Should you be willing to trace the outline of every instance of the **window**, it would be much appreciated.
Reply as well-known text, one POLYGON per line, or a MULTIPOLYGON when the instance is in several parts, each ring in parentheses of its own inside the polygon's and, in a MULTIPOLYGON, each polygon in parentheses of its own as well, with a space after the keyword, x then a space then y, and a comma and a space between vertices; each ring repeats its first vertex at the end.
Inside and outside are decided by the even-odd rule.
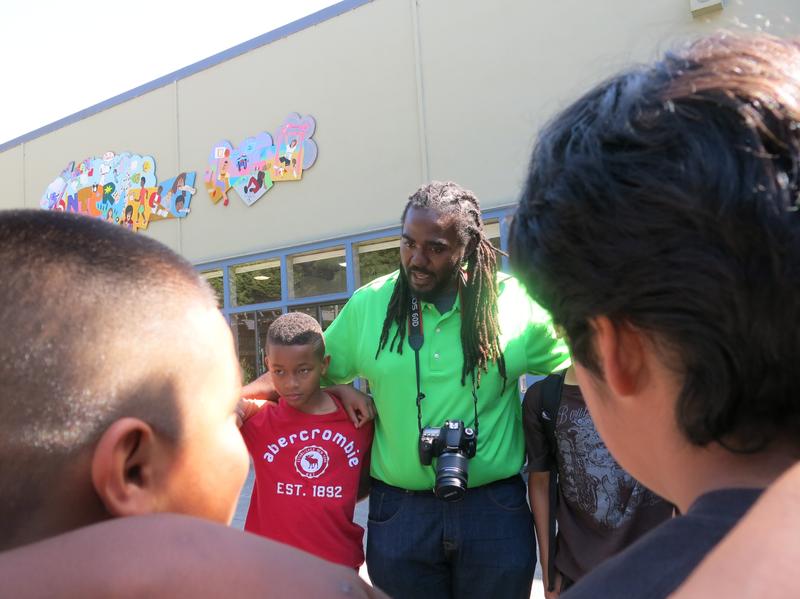
POLYGON ((497 249, 501 249, 501 239, 500 224, 498 220, 494 219, 493 220, 484 222, 484 232, 486 236, 494 246, 497 249))
POLYGON ((232 320, 232 327, 244 384, 247 384, 265 372, 264 359, 266 355, 267 335, 269 327, 282 313, 280 309, 253 311, 234 314, 232 320))
POLYGON ((202 277, 206 279, 216 295, 218 308, 223 308, 224 304, 224 293, 223 272, 220 268, 216 270, 206 271, 200 273, 202 277))
MULTIPOLYGON (((289 248, 283 251, 208 264, 200 267, 200 273, 214 289, 220 309, 230 322, 238 354, 244 382, 248 383, 265 371, 264 361, 267 332, 272 322, 282 313, 288 311, 303 311, 318 320, 324 330, 331 324, 356 288, 400 268, 400 229, 393 229, 331 242, 329 248, 311 250, 307 247, 289 248), (228 298, 224 293, 224 274, 228 275, 229 287, 228 298), (254 310, 257 304, 270 304, 268 310, 254 310), (346 255, 353 255, 353 264, 347 264, 346 255), (285 260, 286 272, 282 273, 281 260, 285 260), (282 274, 287 284, 282 287, 282 274)), ((491 216, 484 219, 485 234, 496 248, 500 249, 503 233, 511 217, 512 208, 491 210, 491 216)), ((498 255, 498 267, 506 261, 498 255)))
POLYGON ((297 306, 290 309, 291 312, 303 312, 310 315, 318 321, 324 331, 332 323, 334 319, 339 313, 344 306, 346 302, 342 301, 337 303, 303 306, 297 306))
POLYGON ((253 380, 257 377, 258 368, 256 359, 257 353, 255 323, 255 312, 246 312, 233 315, 232 320, 232 330, 239 360, 242 375, 242 379, 245 384, 253 380))
POLYGON ((273 260, 254 262, 235 266, 230 269, 231 291, 231 305, 240 306, 281 300, 281 283, 280 260, 273 260))
POLYGON ((347 292, 345 249, 341 247, 319 252, 294 255, 289 258, 289 298, 298 298, 347 292))
POLYGON ((398 269, 400 264, 399 237, 394 237, 386 239, 371 241, 358 245, 356 254, 358 276, 357 285, 362 286, 379 277, 398 269))

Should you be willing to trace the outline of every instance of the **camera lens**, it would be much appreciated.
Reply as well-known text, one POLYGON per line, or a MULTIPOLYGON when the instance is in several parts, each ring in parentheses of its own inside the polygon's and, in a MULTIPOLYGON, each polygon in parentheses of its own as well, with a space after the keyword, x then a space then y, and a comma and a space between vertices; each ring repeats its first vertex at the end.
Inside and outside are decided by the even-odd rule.
POLYGON ((438 457, 436 473, 436 480, 434 492, 437 497, 446 501, 456 501, 461 499, 465 493, 467 488, 468 472, 468 459, 462 452, 445 452, 438 457))

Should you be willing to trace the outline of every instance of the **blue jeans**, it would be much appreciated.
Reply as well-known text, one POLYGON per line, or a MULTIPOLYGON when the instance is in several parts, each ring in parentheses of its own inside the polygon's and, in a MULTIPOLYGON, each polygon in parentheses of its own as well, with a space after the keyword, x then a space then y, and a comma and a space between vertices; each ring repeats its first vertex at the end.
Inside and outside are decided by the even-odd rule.
POLYGON ((476 598, 529 598, 536 558, 533 522, 527 502, 526 488, 520 476, 511 478, 468 490, 463 499, 456 502, 444 502, 430 493, 410 492, 373 480, 370 496, 366 561, 370 578, 374 584, 395 599, 428 597, 453 599, 476 598))

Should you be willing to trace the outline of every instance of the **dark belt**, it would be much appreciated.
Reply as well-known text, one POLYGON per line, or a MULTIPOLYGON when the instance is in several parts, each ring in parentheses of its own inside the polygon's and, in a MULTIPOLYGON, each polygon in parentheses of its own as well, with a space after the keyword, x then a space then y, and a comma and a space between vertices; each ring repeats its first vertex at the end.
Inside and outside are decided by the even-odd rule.
MULTIPOLYGON (((379 479, 372 477, 371 478, 372 485, 376 483, 396 492, 411 495, 426 496, 435 497, 433 490, 411 490, 398 487, 389 484, 379 479)), ((518 474, 502 479, 501 479, 475 487, 469 487, 466 492, 512 483, 516 480, 521 480, 520 475, 518 474)))

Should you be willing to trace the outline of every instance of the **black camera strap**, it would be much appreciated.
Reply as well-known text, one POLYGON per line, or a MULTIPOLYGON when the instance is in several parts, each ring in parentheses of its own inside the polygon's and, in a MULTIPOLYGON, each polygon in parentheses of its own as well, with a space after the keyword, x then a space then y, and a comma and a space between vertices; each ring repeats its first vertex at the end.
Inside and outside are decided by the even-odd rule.
POLYGON ((419 302, 417 298, 412 295, 410 301, 409 328, 409 334, 408 339, 410 347, 414 350, 415 358, 416 382, 417 391, 416 402, 418 417, 418 428, 421 435, 422 431, 421 414, 421 403, 425 396, 421 391, 420 365, 419 360, 419 352, 424 342, 422 318, 419 302))
MULTIPOLYGON (((410 299, 409 326, 408 342, 410 347, 414 350, 417 392, 416 401, 418 417, 418 428, 421 435, 423 429, 422 425, 421 402, 425 398, 425 394, 421 390, 421 382, 419 352, 424 342, 423 323, 419 300, 413 294, 410 299)), ((478 417, 477 404, 478 400, 477 396, 474 370, 471 374, 472 395, 474 402, 474 432, 477 439, 478 433, 478 417)))

